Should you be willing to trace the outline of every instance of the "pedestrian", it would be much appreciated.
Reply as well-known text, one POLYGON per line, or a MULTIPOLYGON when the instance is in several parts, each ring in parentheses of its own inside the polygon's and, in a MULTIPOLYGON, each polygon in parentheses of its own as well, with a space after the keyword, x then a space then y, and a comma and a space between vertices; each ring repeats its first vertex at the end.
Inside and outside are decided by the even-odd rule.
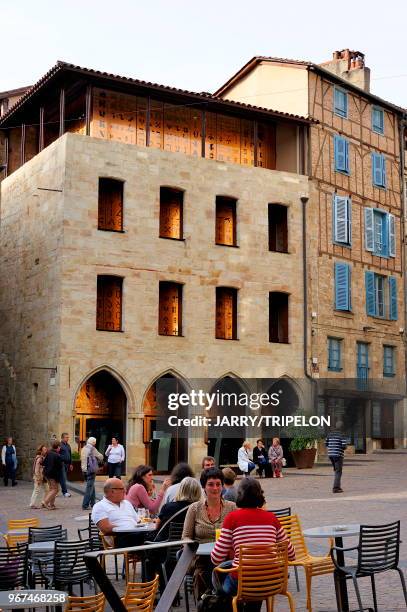
POLYGON ((256 467, 255 463, 252 460, 250 456, 251 445, 249 441, 245 440, 242 445, 238 452, 238 464, 239 468, 245 476, 249 476, 251 471, 256 467))
POLYGON ((51 449, 46 454, 43 462, 44 474, 47 480, 49 486, 49 490, 44 499, 44 507, 49 510, 56 510, 55 501, 59 488, 59 483, 61 479, 62 465, 62 460, 59 453, 60 447, 60 443, 56 440, 52 442, 51 449))
POLYGON ((222 492, 222 498, 229 501, 236 502, 237 496, 237 489, 235 485, 236 475, 235 471, 231 468, 227 467, 222 469, 222 471, 224 478, 224 486, 222 492))
POLYGON ((67 479, 68 471, 72 471, 73 467, 72 462, 72 457, 71 448, 69 444, 69 433, 61 433, 60 456, 62 460, 61 480, 60 481, 61 489, 63 497, 71 497, 71 495, 67 489, 67 479))
POLYGON ((216 467, 216 465, 215 458, 211 456, 206 456, 202 458, 201 466, 202 470, 211 469, 209 468, 216 467))
POLYGON ((124 448, 119 442, 117 437, 112 437, 112 441, 106 450, 105 455, 108 459, 108 474, 109 478, 117 477, 117 478, 121 479, 122 464, 125 459, 125 453, 124 448))
POLYGON ((263 440, 258 439, 256 445, 253 450, 253 461, 258 467, 258 473, 259 477, 263 477, 263 471, 265 476, 270 476, 270 468, 269 459, 263 440))
POLYGON ((46 445, 42 444, 37 449, 35 458, 33 464, 33 479, 34 487, 30 503, 30 508, 33 509, 45 508, 45 498, 49 490, 47 482, 44 475, 44 460, 49 448, 46 445))
POLYGON ((328 435, 326 439, 325 444, 328 450, 328 456, 333 467, 334 473, 333 493, 342 493, 341 481, 344 457, 344 450, 346 449, 348 441, 341 432, 343 428, 343 421, 337 420, 335 429, 330 433, 328 435))
POLYGON ((285 465, 285 462, 283 454, 283 449, 281 445, 278 436, 272 439, 272 444, 269 449, 268 454, 273 471, 273 478, 283 478, 282 469, 283 465, 285 465))
POLYGON ((5 442, 2 448, 1 457, 4 473, 4 486, 8 486, 8 481, 10 478, 12 482, 12 486, 17 486, 16 476, 16 472, 18 461, 17 462, 16 448, 13 442, 13 437, 8 437, 5 442))
POLYGON ((82 503, 82 510, 88 510, 95 505, 96 500, 95 487, 95 480, 98 469, 98 462, 103 462, 103 456, 96 448, 96 438, 93 437, 89 437, 86 444, 81 451, 81 467, 86 485, 84 496, 82 503))

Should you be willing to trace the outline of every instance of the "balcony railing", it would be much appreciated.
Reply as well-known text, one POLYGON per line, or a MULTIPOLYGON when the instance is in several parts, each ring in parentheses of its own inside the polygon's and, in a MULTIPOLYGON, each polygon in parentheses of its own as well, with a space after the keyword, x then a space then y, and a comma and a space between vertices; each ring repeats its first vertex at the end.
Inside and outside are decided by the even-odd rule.
POLYGON ((365 366, 357 366, 357 389, 361 391, 367 391, 369 387, 369 367, 365 366))

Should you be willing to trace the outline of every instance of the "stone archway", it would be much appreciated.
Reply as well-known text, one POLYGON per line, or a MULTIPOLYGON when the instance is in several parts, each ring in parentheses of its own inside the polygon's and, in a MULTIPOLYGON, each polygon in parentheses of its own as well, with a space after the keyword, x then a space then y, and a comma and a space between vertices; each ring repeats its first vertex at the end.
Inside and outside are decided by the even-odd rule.
MULTIPOLYGON (((267 414, 283 416, 292 415, 296 413, 300 406, 300 399, 296 388, 292 381, 288 378, 280 378, 267 388, 266 392, 270 395, 277 392, 281 401, 278 406, 269 408, 267 414)), ((288 466, 294 465, 291 454, 289 450, 289 446, 291 439, 284 437, 284 428, 276 427, 263 428, 262 435, 267 450, 272 443, 273 437, 279 437, 288 466)))

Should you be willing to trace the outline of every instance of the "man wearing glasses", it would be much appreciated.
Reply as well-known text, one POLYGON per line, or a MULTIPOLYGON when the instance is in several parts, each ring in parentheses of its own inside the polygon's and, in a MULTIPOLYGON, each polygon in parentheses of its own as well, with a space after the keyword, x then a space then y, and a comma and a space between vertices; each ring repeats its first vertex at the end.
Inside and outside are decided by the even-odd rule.
MULTIPOLYGON (((138 515, 130 502, 124 499, 125 495, 125 488, 123 482, 117 478, 109 478, 104 485, 104 498, 93 506, 91 517, 92 521, 96 524, 101 532, 105 535, 111 535, 115 529, 126 530, 132 531, 139 521, 138 515)), ((119 541, 124 539, 120 537, 128 534, 117 534, 116 539, 116 545, 120 546, 125 545, 130 545, 127 537, 125 543, 119 543, 119 541)))

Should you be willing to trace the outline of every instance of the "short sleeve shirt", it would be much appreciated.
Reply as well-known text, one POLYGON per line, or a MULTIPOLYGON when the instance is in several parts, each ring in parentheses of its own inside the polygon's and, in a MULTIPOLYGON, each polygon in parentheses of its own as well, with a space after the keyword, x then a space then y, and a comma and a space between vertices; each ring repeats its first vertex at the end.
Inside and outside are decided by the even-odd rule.
POLYGON ((92 510, 91 519, 96 525, 99 521, 107 518, 114 527, 122 529, 132 529, 138 522, 138 515, 130 502, 126 500, 121 501, 120 505, 113 503, 105 497, 103 499, 95 504, 92 510))

